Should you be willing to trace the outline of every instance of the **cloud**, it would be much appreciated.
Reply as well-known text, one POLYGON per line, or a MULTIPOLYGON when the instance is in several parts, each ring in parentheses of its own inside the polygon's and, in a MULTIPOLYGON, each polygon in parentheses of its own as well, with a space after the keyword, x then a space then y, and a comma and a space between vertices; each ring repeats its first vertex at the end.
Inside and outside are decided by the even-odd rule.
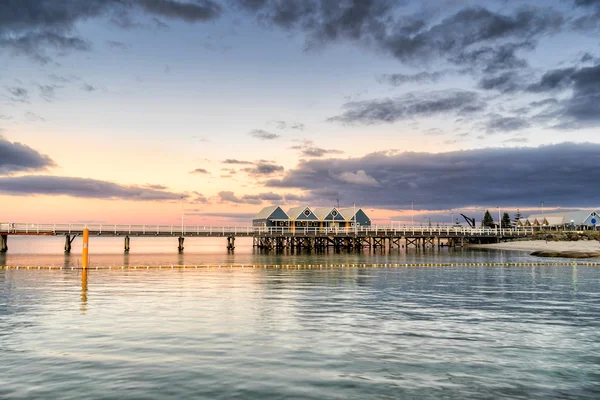
POLYGON ((11 101, 22 102, 27 102, 29 93, 27 89, 20 87, 5 87, 5 88, 9 93, 9 98, 11 101))
POLYGON ((190 172, 190 174, 210 174, 206 169, 200 168, 198 168, 190 172))
POLYGON ((227 159, 222 162, 223 164, 236 165, 250 165, 254 164, 254 163, 250 161, 246 161, 234 159, 227 159))
MULTIPOLYGON (((451 62, 462 64, 470 57, 480 57, 478 50, 484 48, 488 58, 502 59, 500 52, 492 57, 497 41, 526 41, 531 42, 541 35, 555 32, 563 26, 564 19, 561 13, 548 7, 523 6, 498 13, 481 6, 465 7, 440 19, 435 12, 410 14, 404 7, 407 2, 386 0, 352 1, 296 0, 284 1, 268 0, 262 1, 241 1, 243 8, 255 14, 261 23, 305 33, 307 48, 323 46, 330 43, 345 41, 352 42, 385 52, 406 63, 415 63, 441 56, 451 62), (464 57, 454 58, 462 53, 464 57)), ((511 51, 508 46, 503 51, 511 51)))
POLYGON ((189 23, 213 20, 220 16, 222 10, 220 5, 210 0, 197 0, 193 3, 185 3, 174 0, 138 0, 137 4, 143 9, 148 12, 155 15, 176 19, 180 19, 189 23))
POLYGON ((295 145, 290 148, 294 150, 299 150, 302 156, 311 158, 316 157, 322 157, 329 154, 343 154, 344 152, 340 150, 332 149, 327 149, 321 148, 316 146, 313 141, 309 140, 303 140, 301 145, 295 145))
POLYGON ((510 93, 522 90, 523 85, 520 77, 513 71, 508 72, 504 72, 500 74, 496 75, 486 75, 479 80, 478 84, 478 88, 486 90, 495 90, 499 91, 503 93, 510 93))
POLYGON ((131 47, 132 46, 119 41, 109 40, 105 42, 109 47, 119 49, 125 51, 130 49, 131 47))
POLYGON ((190 201, 193 203, 200 203, 204 204, 208 203, 208 199, 202 194, 196 191, 194 191, 193 194, 194 194, 194 198, 190 201))
POLYGON ((39 93, 40 91, 40 96, 47 101, 51 101, 54 100, 55 94, 56 89, 60 87, 61 86, 53 85, 38 85, 39 93))
POLYGON ((487 122, 486 126, 488 133, 509 132, 525 129, 529 127, 530 123, 526 119, 517 117, 507 117, 496 114, 493 114, 487 122))
POLYGON ((360 158, 340 159, 316 159, 300 162, 296 168, 288 171, 284 177, 267 181, 265 186, 275 188, 293 188, 304 191, 311 202, 323 204, 332 202, 337 198, 346 203, 351 202, 380 208, 395 209, 405 208, 411 199, 422 209, 443 209, 476 206, 534 206, 539 204, 541 192, 547 201, 558 206, 597 207, 600 194, 600 187, 589 184, 600 179, 600 144, 586 143, 564 143, 538 147, 514 147, 492 148, 441 153, 399 153, 387 152, 373 153, 360 158), (365 175, 374 179, 379 185, 371 186, 340 179, 343 174, 356 174, 363 170, 365 175))
POLYGON ((394 86, 400 86, 406 83, 431 83, 439 81, 445 74, 445 72, 420 72, 415 74, 385 74, 379 77, 378 80, 381 83, 387 83, 394 86))
POLYGON ((448 90, 419 93, 410 93, 398 98, 361 101, 345 103, 343 107, 346 111, 342 114, 328 119, 328 121, 349 124, 365 124, 392 123, 403 119, 428 116, 443 113, 468 113, 484 109, 485 104, 475 92, 460 90, 448 90))
POLYGON ((218 193, 220 202, 224 203, 247 204, 259 205, 264 201, 275 202, 283 200, 283 198, 281 195, 271 192, 262 193, 253 195, 245 195, 241 197, 236 196, 233 191, 222 191, 218 193))
POLYGON ((253 167, 243 168, 241 171, 248 173, 248 174, 256 177, 263 176, 271 175, 275 173, 283 172, 285 167, 278 165, 274 164, 270 162, 258 161, 253 167))
POLYGON ((25 145, 17 142, 11 142, 5 139, 0 136, 0 175, 8 175, 20 172, 26 172, 43 171, 56 165, 52 159, 25 145))
POLYGON ((299 130, 303 131, 305 128, 305 124, 296 122, 288 122, 281 120, 275 120, 277 121, 272 121, 272 124, 274 124, 276 129, 284 130, 285 129, 299 130))
POLYGON ((561 69, 555 69, 547 72, 541 77, 539 81, 532 84, 527 87, 527 90, 531 92, 544 92, 556 90, 562 90, 568 87, 572 84, 574 75, 577 69, 573 68, 563 68, 561 69))
POLYGON ((141 10, 153 16, 176 19, 191 23, 208 21, 218 18, 221 14, 221 6, 210 0, 196 0, 192 2, 182 2, 174 0, 97 0, 75 1, 53 0, 21 0, 0 2, 0 47, 8 48, 16 54, 25 54, 45 65, 52 60, 46 53, 47 48, 61 52, 72 50, 83 51, 89 50, 91 46, 88 41, 74 34, 76 24, 87 19, 108 15, 113 16, 112 21, 122 28, 131 28, 139 25, 131 19, 130 12, 141 10))
POLYGON ((62 195, 80 198, 132 200, 133 201, 150 201, 177 200, 181 198, 189 198, 186 194, 170 192, 165 190, 159 190, 146 187, 122 185, 110 182, 92 179, 55 176, 23 176, 19 177, 0 177, 0 194, 21 196, 34 195, 62 195))
POLYGON ((82 87, 82 90, 88 92, 92 92, 97 90, 97 88, 92 85, 85 83, 84 83, 82 87))
POLYGON ((254 130, 250 132, 250 135, 255 138, 262 140, 273 140, 281 137, 280 135, 268 132, 264 130, 254 130))
POLYGON ((335 178, 343 182, 359 185, 370 186, 377 186, 380 184, 374 178, 370 176, 363 170, 359 170, 354 172, 343 172, 335 178))
POLYGON ((46 121, 46 119, 39 115, 29 111, 24 114, 25 119, 30 122, 42 122, 46 121))
MULTIPOLYGON (((600 123, 600 63, 595 65, 582 67, 571 67, 551 70, 542 75, 537 81, 527 86, 526 91, 535 93, 560 92, 568 91, 569 95, 561 100, 556 100, 556 106, 549 116, 560 122, 558 128, 576 128, 588 126, 595 126, 600 123)), ((542 105, 551 105, 552 99, 546 99, 547 103, 542 105)))
POLYGON ((43 65, 47 64, 52 60, 45 53, 45 48, 51 48, 59 52, 70 51, 68 50, 86 51, 90 49, 90 44, 83 39, 54 32, 29 32, 18 36, 0 36, 0 48, 5 47, 10 49, 16 54, 29 56, 43 65))
POLYGON ((257 214, 255 213, 238 213, 216 212, 197 212, 190 214, 192 215, 206 217, 211 217, 222 218, 239 222, 243 221, 247 223, 251 223, 251 219, 257 214))

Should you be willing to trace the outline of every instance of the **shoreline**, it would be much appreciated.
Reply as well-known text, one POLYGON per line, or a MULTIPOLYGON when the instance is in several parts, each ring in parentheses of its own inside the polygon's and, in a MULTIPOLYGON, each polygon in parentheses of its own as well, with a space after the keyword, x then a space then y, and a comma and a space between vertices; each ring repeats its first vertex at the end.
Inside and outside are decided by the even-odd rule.
POLYGON ((530 252, 537 251, 562 252, 600 252, 600 242, 595 240, 561 241, 529 240, 531 241, 520 241, 506 242, 487 244, 478 244, 470 245, 466 248, 483 249, 507 250, 518 251, 526 251, 530 252))

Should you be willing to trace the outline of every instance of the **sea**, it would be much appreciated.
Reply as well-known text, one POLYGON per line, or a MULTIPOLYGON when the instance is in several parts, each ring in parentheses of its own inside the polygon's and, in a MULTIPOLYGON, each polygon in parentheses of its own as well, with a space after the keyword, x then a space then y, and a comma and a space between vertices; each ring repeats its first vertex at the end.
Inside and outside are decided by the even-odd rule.
POLYGON ((131 252, 123 253, 123 239, 92 238, 90 244, 90 271, 81 271, 81 240, 75 239, 71 254, 63 254, 64 238, 46 237, 41 238, 9 237, 9 252, 0 256, 0 266, 64 267, 60 269, 0 269, 0 399, 489 399, 600 399, 600 268, 566 260, 561 264, 546 264, 525 252, 470 249, 403 249, 354 252, 267 252, 254 250, 249 239, 237 239, 235 252, 227 252, 225 239, 211 238, 185 239, 185 252, 178 254, 176 238, 131 238, 131 252), (204 266, 208 268, 121 269, 113 267, 130 266, 204 266), (324 266, 319 268, 253 268, 254 265, 324 266), (355 266, 378 263, 381 267, 355 266))

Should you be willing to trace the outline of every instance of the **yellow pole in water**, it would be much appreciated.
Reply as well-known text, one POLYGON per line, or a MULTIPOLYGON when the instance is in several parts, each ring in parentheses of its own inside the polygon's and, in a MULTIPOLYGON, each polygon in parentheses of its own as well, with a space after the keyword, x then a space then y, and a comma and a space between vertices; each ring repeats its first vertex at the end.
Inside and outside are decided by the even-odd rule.
POLYGON ((88 266, 89 256, 88 252, 89 236, 89 229, 85 228, 83 232, 83 240, 82 261, 82 268, 87 270, 88 266))

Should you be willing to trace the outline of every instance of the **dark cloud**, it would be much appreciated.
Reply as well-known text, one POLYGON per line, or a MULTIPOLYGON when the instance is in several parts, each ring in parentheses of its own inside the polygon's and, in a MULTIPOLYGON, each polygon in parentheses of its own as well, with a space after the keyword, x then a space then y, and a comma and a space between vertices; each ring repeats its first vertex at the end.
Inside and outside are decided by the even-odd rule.
POLYGON ((268 132, 264 130, 254 130, 250 132, 250 135, 255 138, 262 140, 273 140, 281 137, 280 136, 280 135, 268 132))
POLYGON ((241 1, 242 7, 256 14, 260 22, 290 30, 300 31, 305 34, 308 47, 320 46, 337 41, 350 41, 386 52, 404 62, 413 64, 439 56, 462 65, 469 59, 501 60, 505 58, 513 58, 511 64, 515 65, 514 48, 524 41, 530 43, 540 35, 556 32, 564 24, 564 18, 560 13, 548 7, 525 6, 496 13, 484 7, 465 7, 440 20, 421 14, 407 14, 407 10, 399 10, 407 3, 403 1, 381 0, 329 1, 323 0, 291 0, 285 1, 268 0, 264 1, 241 1), (518 44, 512 45, 506 41, 512 41, 518 44))
POLYGON ((0 136, 0 175, 9 175, 14 173, 23 172, 43 171, 56 165, 48 156, 42 154, 35 150, 23 144, 16 142, 11 142, 5 139, 0 136))
POLYGON ((380 83, 386 83, 395 86, 400 86, 406 83, 427 83, 436 82, 440 80, 445 74, 445 72, 421 72, 414 74, 385 74, 377 78, 380 83))
POLYGON ((81 198, 108 199, 114 199, 140 201, 177 200, 183 197, 188 198, 187 194, 168 192, 170 191, 152 189, 147 187, 131 186, 127 186, 105 181, 91 179, 55 176, 24 176, 20 177, 6 177, 0 178, 0 194, 21 196, 32 195, 62 195, 81 198))
POLYGON ((510 93, 522 90, 523 86, 521 78, 511 70, 510 72, 504 72, 500 74, 496 75, 485 75, 478 83, 478 87, 485 90, 495 90, 499 91, 503 93, 510 93))
POLYGON ((450 56, 449 60, 453 63, 467 67, 467 69, 474 73, 481 72, 488 74, 496 73, 504 70, 521 69, 525 68, 528 64, 524 59, 517 56, 516 51, 524 49, 531 50, 535 48, 532 42, 524 41, 526 42, 500 44, 492 46, 486 46, 478 48, 474 50, 467 49, 450 56))
POLYGON ((556 105, 559 103, 557 99, 553 98, 547 98, 542 100, 530 102, 529 105, 532 107, 543 107, 556 105))
POLYGON ((581 144, 563 143, 535 148, 525 147, 492 148, 442 153, 401 153, 385 152, 369 154, 361 158, 312 160, 302 162, 282 178, 268 181, 267 187, 297 188, 305 191, 313 202, 323 204, 330 203, 338 197, 341 201, 357 203, 374 207, 393 209, 403 208, 412 200, 423 209, 443 209, 473 206, 513 206, 522 207, 539 205, 540 193, 544 192, 544 198, 556 205, 580 207, 597 207, 597 200, 600 195, 600 187, 589 184, 600 179, 600 144, 585 143, 581 144), (578 197, 577 193, 586 193, 578 197))
POLYGON ((190 172, 190 174, 210 174, 206 169, 200 168, 198 168, 190 172))
POLYGON ((192 3, 188 2, 182 2, 174 0, 139 0, 133 4, 139 4, 139 6, 149 13, 159 16, 182 20, 190 23, 195 22, 212 20, 220 16, 222 10, 220 5, 210 0, 196 0, 192 3))
POLYGON ((61 33, 51 32, 30 32, 17 36, 0 36, 0 48, 5 47, 12 50, 16 54, 20 54, 29 56, 42 64, 47 64, 52 60, 46 54, 44 49, 51 48, 59 52, 71 50, 86 51, 90 49, 90 44, 86 41, 80 38, 73 36, 68 36, 61 33))
POLYGON ((72 50, 84 51, 90 49, 90 42, 74 34, 76 23, 91 18, 107 15, 112 16, 111 21, 123 28, 131 28, 139 25, 131 18, 130 13, 137 10, 142 10, 153 16, 177 19, 192 23, 213 20, 221 15, 221 5, 210 0, 194 0, 194 2, 183 2, 172 0, 88 0, 84 1, 66 0, 0 0, 0 47, 7 48, 18 54, 25 54, 45 64, 52 60, 46 53, 47 48, 61 52, 72 50))
POLYGON ((342 114, 328 119, 328 121, 350 124, 363 124, 392 123, 404 119, 415 117, 423 117, 441 113, 468 113, 484 109, 485 104, 476 92, 457 90, 440 91, 419 93, 412 93, 393 99, 372 100, 352 102, 344 104, 346 111, 342 114))
POLYGON ((241 171, 245 172, 255 177, 271 175, 275 173, 283 172, 285 167, 268 162, 262 161, 258 161, 253 167, 243 168, 241 171))
MULTIPOLYGON (((557 126, 564 128, 575 128, 589 126, 594 126, 600 123, 600 63, 592 66, 562 68, 548 71, 537 81, 527 86, 526 91, 538 93, 570 91, 570 95, 561 100, 557 100, 551 117, 560 122, 557 126)), ((546 101, 554 101, 546 99, 546 101)))
POLYGON ((88 92, 92 92, 97 90, 98 89, 94 86, 86 83, 84 83, 82 87, 82 90, 88 92))
POLYGON ((570 86, 573 81, 573 76, 576 71, 575 68, 565 68, 561 69, 557 69, 546 72, 540 79, 539 81, 528 86, 527 90, 531 92, 545 92, 555 90, 562 90, 570 86))

